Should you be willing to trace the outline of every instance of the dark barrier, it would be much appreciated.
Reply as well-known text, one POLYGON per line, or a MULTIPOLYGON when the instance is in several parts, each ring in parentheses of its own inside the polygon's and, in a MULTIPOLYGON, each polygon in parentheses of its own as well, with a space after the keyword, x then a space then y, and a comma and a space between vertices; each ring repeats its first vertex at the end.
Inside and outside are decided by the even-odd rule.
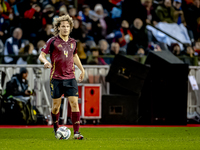
POLYGON ((151 67, 150 73, 146 81, 144 88, 142 92, 142 96, 140 100, 140 114, 144 117, 140 121, 144 123, 159 124, 187 124, 187 99, 188 81, 188 77, 189 69, 187 64, 185 64, 176 57, 175 57, 169 52, 165 52, 153 52, 148 55, 146 62, 146 64, 150 65, 151 67))
POLYGON ((142 88, 145 80, 147 76, 149 71, 149 67, 146 66, 133 60, 121 55, 116 55, 116 56, 111 66, 108 74, 106 77, 106 81, 110 82, 112 84, 117 85, 112 88, 113 90, 116 86, 116 89, 112 92, 111 90, 111 94, 124 94, 120 92, 122 91, 120 90, 126 89, 128 94, 129 93, 131 92, 136 94, 140 94, 142 88), (129 90, 130 92, 128 92, 129 90))
POLYGON ((112 95, 102 95, 102 116, 101 123, 104 124, 138 124, 139 117, 138 114, 138 108, 139 110, 138 104, 139 96, 118 95, 114 94, 116 95, 110 94, 112 95))

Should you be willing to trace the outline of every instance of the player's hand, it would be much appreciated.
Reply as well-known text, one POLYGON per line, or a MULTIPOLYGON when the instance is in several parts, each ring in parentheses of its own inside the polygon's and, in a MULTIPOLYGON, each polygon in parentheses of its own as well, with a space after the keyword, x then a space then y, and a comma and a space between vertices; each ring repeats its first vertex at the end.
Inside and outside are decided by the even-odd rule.
POLYGON ((83 81, 85 72, 83 70, 79 77, 79 81, 78 79, 79 82, 83 81))
POLYGON ((44 68, 52 68, 52 67, 51 63, 47 62, 44 63, 44 68))

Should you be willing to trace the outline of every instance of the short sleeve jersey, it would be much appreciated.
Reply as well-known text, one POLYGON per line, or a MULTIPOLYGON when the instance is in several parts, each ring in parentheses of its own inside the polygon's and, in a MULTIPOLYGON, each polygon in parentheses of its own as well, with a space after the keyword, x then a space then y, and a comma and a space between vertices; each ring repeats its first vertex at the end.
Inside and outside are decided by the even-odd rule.
POLYGON ((47 54, 50 54, 51 63, 52 65, 50 79, 61 79, 59 80, 67 79, 71 79, 75 78, 75 70, 73 58, 73 55, 77 53, 76 45, 76 41, 72 38, 69 37, 68 41, 66 42, 62 39, 61 39, 59 35, 49 39, 46 44, 42 49, 41 51, 47 54))

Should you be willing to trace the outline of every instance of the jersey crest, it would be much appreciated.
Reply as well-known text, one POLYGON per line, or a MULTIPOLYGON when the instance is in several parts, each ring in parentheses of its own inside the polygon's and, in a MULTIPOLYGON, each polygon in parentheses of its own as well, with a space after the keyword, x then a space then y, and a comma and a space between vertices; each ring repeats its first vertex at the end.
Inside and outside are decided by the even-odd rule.
POLYGON ((73 50, 74 45, 73 47, 73 43, 71 43, 71 47, 73 50))

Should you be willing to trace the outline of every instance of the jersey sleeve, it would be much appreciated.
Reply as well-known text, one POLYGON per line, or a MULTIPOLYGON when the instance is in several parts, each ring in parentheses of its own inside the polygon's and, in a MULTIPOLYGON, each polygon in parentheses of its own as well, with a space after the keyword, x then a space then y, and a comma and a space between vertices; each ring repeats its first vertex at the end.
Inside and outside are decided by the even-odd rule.
POLYGON ((77 54, 77 43, 75 41, 75 48, 73 54, 77 54))
POLYGON ((51 49, 52 45, 51 47, 53 40, 53 38, 50 38, 46 43, 41 50, 43 52, 46 54, 50 54, 51 49))

